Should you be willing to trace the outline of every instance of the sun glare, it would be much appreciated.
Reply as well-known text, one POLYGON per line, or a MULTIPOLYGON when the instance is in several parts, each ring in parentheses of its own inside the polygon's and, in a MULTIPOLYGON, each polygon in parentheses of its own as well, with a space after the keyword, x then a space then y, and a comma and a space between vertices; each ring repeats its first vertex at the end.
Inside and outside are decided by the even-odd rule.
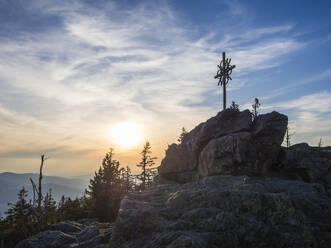
POLYGON ((122 122, 115 125, 111 128, 111 137, 113 142, 114 142, 122 148, 126 149, 131 148, 136 146, 141 142, 142 138, 142 133, 140 128, 137 124, 133 123, 126 122, 122 122))

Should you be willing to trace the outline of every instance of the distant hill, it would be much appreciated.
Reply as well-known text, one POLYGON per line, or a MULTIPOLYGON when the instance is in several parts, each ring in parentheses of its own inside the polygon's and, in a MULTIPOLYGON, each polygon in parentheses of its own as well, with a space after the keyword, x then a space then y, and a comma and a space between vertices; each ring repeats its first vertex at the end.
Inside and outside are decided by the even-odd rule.
MULTIPOLYGON (((20 189, 24 186, 28 190, 29 196, 32 200, 32 187, 30 181, 31 177, 37 184, 38 182, 39 174, 28 173, 20 174, 13 173, 9 172, 0 173, 0 214, 4 216, 4 212, 8 209, 8 202, 16 203, 17 199, 17 194, 20 189)), ((82 195, 89 182, 89 180, 87 176, 68 178, 52 176, 43 176, 43 193, 47 192, 51 188, 54 199, 58 201, 63 194, 64 196, 74 198, 82 195)))

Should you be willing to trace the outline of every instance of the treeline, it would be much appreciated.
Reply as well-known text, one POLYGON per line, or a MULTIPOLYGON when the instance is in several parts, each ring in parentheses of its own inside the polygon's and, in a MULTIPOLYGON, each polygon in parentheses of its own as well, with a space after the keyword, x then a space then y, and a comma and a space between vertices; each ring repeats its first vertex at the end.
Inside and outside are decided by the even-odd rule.
POLYGON ((82 197, 74 199, 63 196, 58 203, 53 198, 51 190, 44 195, 41 192, 42 167, 45 160, 43 154, 40 172, 39 188, 31 179, 34 190, 34 197, 32 201, 27 199, 27 190, 23 187, 18 194, 18 199, 15 204, 9 203, 9 208, 6 213, 6 217, 0 219, 0 239, 5 245, 5 247, 12 247, 19 241, 47 229, 51 224, 65 220, 77 220, 87 218, 96 218, 100 221, 107 222, 111 222, 115 221, 120 205, 120 202, 124 195, 129 192, 143 190, 151 186, 157 170, 153 168, 156 157, 152 156, 151 146, 149 142, 146 142, 141 153, 141 159, 137 166, 142 169, 140 175, 132 175, 131 171, 129 167, 121 167, 120 162, 114 158, 114 152, 112 148, 107 152, 98 171, 96 171, 82 197))

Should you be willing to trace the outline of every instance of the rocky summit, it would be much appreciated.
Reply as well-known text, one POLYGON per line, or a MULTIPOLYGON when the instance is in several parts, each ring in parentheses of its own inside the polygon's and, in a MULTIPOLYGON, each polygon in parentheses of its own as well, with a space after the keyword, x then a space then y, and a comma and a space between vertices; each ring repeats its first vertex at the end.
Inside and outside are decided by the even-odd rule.
POLYGON ((219 113, 205 122, 200 124, 184 136, 181 143, 170 145, 159 168, 159 177, 155 186, 141 193, 130 193, 123 199, 110 243, 110 247, 123 248, 161 247, 174 248, 189 247, 198 248, 211 247, 331 247, 331 203, 330 199, 331 157, 330 149, 311 147, 306 144, 300 144, 287 148, 281 146, 287 126, 288 120, 286 116, 276 112, 260 115, 253 121, 248 109, 241 112, 229 109, 219 113))
POLYGON ((286 116, 276 112, 260 115, 253 121, 252 116, 249 110, 242 111, 227 109, 194 128, 192 131, 185 135, 181 143, 170 145, 162 162, 158 169, 161 177, 179 182, 187 182, 199 178, 208 176, 221 174, 252 175, 263 175, 268 173, 273 165, 277 163, 277 159, 286 130, 288 120, 286 116))

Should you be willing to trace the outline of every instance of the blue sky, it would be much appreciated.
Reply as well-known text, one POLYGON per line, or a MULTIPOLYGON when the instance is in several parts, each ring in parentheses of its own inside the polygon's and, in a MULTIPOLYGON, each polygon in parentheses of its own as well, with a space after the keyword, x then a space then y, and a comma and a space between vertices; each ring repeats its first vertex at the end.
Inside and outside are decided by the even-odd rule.
POLYGON ((221 52, 225 50, 236 66, 228 90, 228 103, 236 100, 241 109, 250 108, 256 96, 262 103, 261 114, 276 110, 289 116, 290 128, 295 133, 291 143, 307 142, 316 146, 321 136, 323 145, 331 144, 331 16, 331 1, 117 1, 46 1, 0 0, 0 171, 37 171, 39 155, 44 152, 50 156, 48 174, 69 175, 90 173, 97 168, 104 153, 110 146, 114 147, 120 161, 133 167, 138 162, 140 146, 127 150, 121 149, 114 144, 109 134, 112 126, 121 121, 135 123, 141 126, 144 138, 151 141, 155 154, 161 159, 168 144, 175 142, 182 126, 189 129, 217 113, 221 108, 221 91, 214 77, 221 52))

